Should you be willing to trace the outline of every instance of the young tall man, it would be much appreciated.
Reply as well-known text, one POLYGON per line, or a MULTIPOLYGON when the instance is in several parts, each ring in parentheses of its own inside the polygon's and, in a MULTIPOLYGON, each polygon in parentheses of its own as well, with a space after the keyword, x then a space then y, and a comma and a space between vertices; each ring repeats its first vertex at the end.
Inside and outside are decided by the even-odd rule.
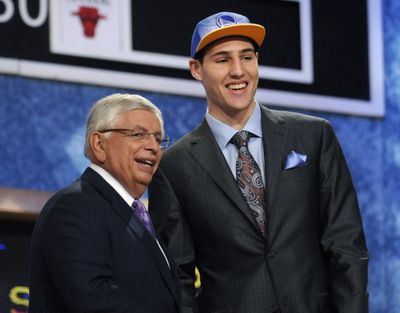
POLYGON ((258 49, 265 37, 265 27, 250 22, 244 15, 222 11, 197 23, 192 39, 190 69, 192 76, 202 84, 206 92, 207 112, 200 126, 182 138, 166 151, 150 187, 150 210, 160 237, 164 240, 178 265, 183 289, 184 312, 287 313, 312 313, 317 312, 368 313, 367 273, 368 254, 356 195, 347 165, 338 141, 328 120, 295 113, 271 110, 258 103, 255 98, 259 78, 258 69, 258 49), (194 285, 195 267, 199 269, 201 280, 201 290, 197 295, 194 285))

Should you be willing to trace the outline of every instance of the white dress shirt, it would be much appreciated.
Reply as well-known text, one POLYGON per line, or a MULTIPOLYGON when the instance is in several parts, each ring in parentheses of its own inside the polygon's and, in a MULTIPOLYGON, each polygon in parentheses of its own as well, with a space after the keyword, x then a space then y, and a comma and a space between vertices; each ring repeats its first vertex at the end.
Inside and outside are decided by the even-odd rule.
MULTIPOLYGON (((97 172, 109 185, 122 197, 128 205, 130 208, 135 199, 134 198, 113 176, 104 169, 101 167, 95 164, 91 163, 90 166, 93 170, 97 172)), ((164 252, 157 239, 156 240, 156 241, 169 267, 170 267, 169 262, 164 252)), ((147 211, 147 206, 146 209, 147 211)))

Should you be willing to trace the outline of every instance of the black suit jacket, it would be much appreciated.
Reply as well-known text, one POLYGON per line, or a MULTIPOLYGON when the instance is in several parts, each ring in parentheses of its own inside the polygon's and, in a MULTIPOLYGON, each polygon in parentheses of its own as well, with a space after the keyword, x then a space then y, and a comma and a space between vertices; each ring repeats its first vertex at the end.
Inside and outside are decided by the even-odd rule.
POLYGON ((352 312, 363 313, 368 312, 367 275, 368 255, 356 195, 342 151, 330 125, 326 120, 288 112, 268 110, 262 106, 262 123, 265 158, 267 235, 264 239, 246 202, 206 121, 166 151, 149 190, 150 211, 158 231, 177 262, 183 287, 183 302, 188 312, 215 312, 260 313, 271 312, 294 313, 335 312, 348 313, 352 312), (284 170, 286 157, 292 150, 307 156, 306 166, 284 170), (196 299, 193 281, 195 264, 200 271, 201 291, 196 299))
POLYGON ((172 260, 170 270, 162 253, 158 246, 135 215, 130 207, 108 183, 89 167, 78 180, 51 198, 43 209, 36 223, 31 241, 30 258, 30 302, 29 313, 83 312, 105 312, 116 313, 148 312, 158 313, 163 312, 178 313, 180 306, 180 294, 179 283, 172 260))

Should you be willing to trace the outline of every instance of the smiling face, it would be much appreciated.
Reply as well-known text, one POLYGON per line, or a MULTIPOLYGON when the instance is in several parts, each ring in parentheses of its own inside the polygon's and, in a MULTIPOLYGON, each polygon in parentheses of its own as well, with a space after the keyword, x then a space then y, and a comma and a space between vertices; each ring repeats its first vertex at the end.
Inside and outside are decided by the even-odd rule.
POLYGON ((251 41, 243 37, 229 37, 217 41, 206 48, 205 54, 202 62, 192 59, 189 64, 192 75, 195 79, 201 81, 206 92, 209 113, 218 119, 231 126, 238 129, 242 128, 245 124, 253 111, 255 106, 254 96, 257 88, 259 76, 258 71, 258 56, 251 41))
MULTIPOLYGON (((95 132, 90 136, 90 141, 96 163, 105 169, 115 178, 130 192, 133 197, 138 198, 143 194, 158 166, 162 155, 162 150, 154 135, 150 135, 147 139, 139 140, 135 140, 126 134, 117 132, 109 132, 107 137, 106 133, 95 132)), ((150 111, 141 109, 136 109, 127 112, 120 116, 112 127, 117 128, 132 129, 138 132, 161 134, 161 124, 156 114, 150 111)))

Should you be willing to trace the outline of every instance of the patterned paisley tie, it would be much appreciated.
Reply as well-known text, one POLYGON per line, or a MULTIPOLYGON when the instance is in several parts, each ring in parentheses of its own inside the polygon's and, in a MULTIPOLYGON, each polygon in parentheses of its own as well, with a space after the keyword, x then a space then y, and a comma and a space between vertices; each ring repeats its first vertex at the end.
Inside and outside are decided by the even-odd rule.
POLYGON ((259 167, 248 149, 248 141, 252 134, 243 130, 237 133, 232 138, 230 142, 237 146, 239 153, 236 163, 236 178, 238 185, 247 201, 248 204, 264 237, 266 233, 266 224, 264 208, 266 207, 264 192, 264 187, 261 173, 259 167))
POLYGON ((135 214, 144 225, 154 239, 156 239, 156 233, 149 214, 147 210, 142 202, 136 199, 135 199, 132 205, 133 210, 135 214))

